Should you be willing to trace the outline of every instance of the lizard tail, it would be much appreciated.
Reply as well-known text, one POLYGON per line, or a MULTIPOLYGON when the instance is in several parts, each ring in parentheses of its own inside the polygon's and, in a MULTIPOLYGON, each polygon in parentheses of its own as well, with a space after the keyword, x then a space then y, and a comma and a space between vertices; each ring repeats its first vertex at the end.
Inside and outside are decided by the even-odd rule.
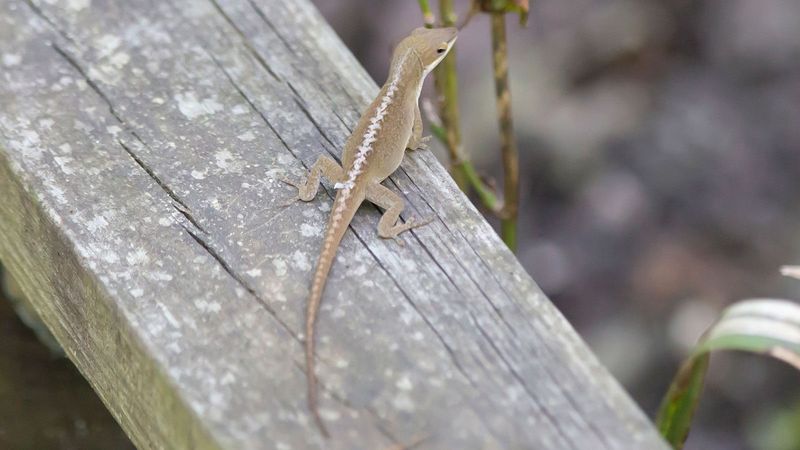
POLYGON ((315 356, 315 326, 324 288, 340 242, 361 202, 352 196, 348 195, 342 195, 343 191, 339 191, 333 206, 316 269, 307 306, 305 337, 305 352, 307 379, 307 397, 308 407, 316 424, 325 438, 330 437, 318 410, 318 396, 317 381, 314 364, 315 356))

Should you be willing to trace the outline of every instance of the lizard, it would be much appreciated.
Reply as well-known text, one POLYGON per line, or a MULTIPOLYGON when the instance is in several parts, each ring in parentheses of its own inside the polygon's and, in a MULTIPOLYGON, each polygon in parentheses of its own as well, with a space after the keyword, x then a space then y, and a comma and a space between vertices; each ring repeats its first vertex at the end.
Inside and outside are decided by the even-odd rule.
POLYGON ((362 115, 344 146, 341 166, 329 156, 320 156, 309 170, 304 182, 283 178, 284 182, 298 189, 298 194, 291 201, 301 200, 307 202, 314 200, 319 188, 321 175, 334 183, 334 188, 337 192, 329 216, 307 304, 305 323, 305 364, 307 383, 307 406, 322 435, 327 438, 329 434, 318 411, 317 382, 314 365, 315 351, 314 329, 326 281, 342 238, 360 205, 367 200, 384 210, 377 228, 379 237, 395 239, 401 232, 429 223, 411 218, 402 224, 399 217, 405 206, 403 199, 381 183, 400 166, 406 150, 426 149, 428 137, 421 136, 423 129, 419 106, 419 97, 425 77, 444 59, 457 38, 457 28, 418 28, 398 43, 393 53, 388 77, 378 94, 362 115))

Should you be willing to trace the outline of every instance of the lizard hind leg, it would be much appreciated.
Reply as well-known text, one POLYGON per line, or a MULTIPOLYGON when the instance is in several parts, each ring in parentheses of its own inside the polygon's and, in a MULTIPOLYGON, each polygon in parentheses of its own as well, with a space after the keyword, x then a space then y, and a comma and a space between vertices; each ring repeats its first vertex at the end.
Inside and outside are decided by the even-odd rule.
POLYGON ((299 200, 306 202, 313 200, 317 193, 320 185, 320 177, 322 176, 335 183, 342 182, 345 177, 345 173, 341 166, 328 156, 320 156, 309 171, 305 181, 303 182, 285 178, 279 180, 298 189, 298 195, 286 202, 287 205, 299 200))
POLYGON ((394 239, 401 233, 410 229, 425 225, 431 222, 434 219, 430 218, 418 221, 412 217, 404 223, 400 223, 400 215, 405 207, 405 203, 400 196, 395 193, 385 186, 376 183, 368 187, 366 191, 366 199, 385 210, 378 224, 378 235, 382 238, 387 238, 394 239))

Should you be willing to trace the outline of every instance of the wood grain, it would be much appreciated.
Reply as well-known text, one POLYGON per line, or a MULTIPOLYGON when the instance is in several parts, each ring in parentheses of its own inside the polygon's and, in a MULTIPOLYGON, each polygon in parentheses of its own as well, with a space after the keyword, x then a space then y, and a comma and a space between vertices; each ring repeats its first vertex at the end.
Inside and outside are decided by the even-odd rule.
POLYGON ((666 449, 649 421, 595 358, 429 152, 413 152, 387 184, 410 204, 406 216, 435 217, 433 224, 403 235, 404 246, 376 237, 377 208, 363 206, 345 238, 331 274, 319 319, 318 370, 322 385, 321 412, 334 437, 325 443, 310 421, 305 406, 301 332, 306 298, 332 192, 329 184, 313 203, 281 206, 294 192, 276 180, 285 175, 300 177, 322 151, 337 157, 351 128, 377 88, 311 5, 305 0, 202 1, 10 0, 0 3, 0 193, 0 256, 51 330, 139 448, 278 449, 320 448, 381 449, 425 438, 417 448, 666 449))

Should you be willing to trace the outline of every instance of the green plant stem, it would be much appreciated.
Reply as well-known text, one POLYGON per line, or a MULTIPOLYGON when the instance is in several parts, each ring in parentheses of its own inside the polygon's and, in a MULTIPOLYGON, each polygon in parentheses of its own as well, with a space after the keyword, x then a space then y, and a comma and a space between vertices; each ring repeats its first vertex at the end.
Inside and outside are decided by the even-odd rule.
MULTIPOLYGON (((457 169, 458 164, 464 160, 461 144, 460 122, 459 118, 456 64, 456 49, 454 46, 435 70, 435 84, 439 99, 440 118, 446 132, 445 141, 451 164, 451 175, 461 190, 466 192, 467 180, 462 171, 457 169)), ((440 13, 443 26, 451 26, 455 23, 456 17, 452 0, 440 0, 440 13)))
MULTIPOLYGON (((482 204, 494 214, 498 214, 502 207, 502 204, 495 194, 494 190, 484 183, 474 166, 469 160, 463 160, 453 164, 453 170, 462 175, 468 184, 475 192, 482 204)), ((429 123, 430 130, 435 137, 444 144, 447 145, 447 138, 446 131, 443 126, 429 123)))
POLYGON ((516 250, 517 244, 517 224, 519 204, 519 174, 518 151, 515 143, 512 117, 511 94, 509 86, 507 44, 505 20, 505 13, 491 13, 491 29, 494 75, 496 99, 501 142, 501 149, 504 177, 504 195, 503 206, 500 212, 501 222, 501 235, 504 241, 512 251, 516 250))
POLYGON ((492 189, 483 182, 478 173, 470 161, 464 160, 454 166, 459 172, 463 174, 470 186, 474 189, 476 194, 483 205, 496 215, 501 209, 502 205, 492 189))
POLYGON ((435 17, 430 7, 428 0, 418 0, 423 16, 423 21, 426 28, 432 28, 435 24, 435 17))

